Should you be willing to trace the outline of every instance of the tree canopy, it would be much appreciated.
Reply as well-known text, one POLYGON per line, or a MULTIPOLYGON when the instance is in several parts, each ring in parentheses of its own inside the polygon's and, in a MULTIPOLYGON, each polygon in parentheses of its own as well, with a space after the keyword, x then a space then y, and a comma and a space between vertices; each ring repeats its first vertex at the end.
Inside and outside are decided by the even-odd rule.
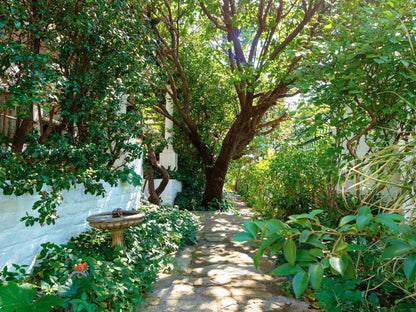
POLYGON ((325 17, 335 2, 325 1, 233 1, 227 0, 219 2, 214 1, 161 2, 154 2, 147 7, 148 16, 152 23, 152 30, 158 47, 155 57, 165 78, 165 84, 173 87, 166 90, 173 99, 177 115, 168 114, 163 101, 155 105, 155 110, 175 123, 196 149, 204 167, 206 182, 203 204, 207 204, 214 199, 220 201, 224 179, 231 161, 242 156, 247 146, 256 135, 267 134, 274 130, 286 117, 285 111, 272 120, 267 114, 280 99, 296 94, 291 85, 300 78, 296 71, 302 67, 305 61, 313 56, 310 50, 313 44, 313 39, 324 29, 325 17), (228 110, 220 116, 223 130, 215 134, 214 126, 209 132, 203 130, 207 125, 216 124, 211 108, 219 108, 228 110), (206 92, 215 88, 217 92, 224 92, 222 98, 206 92), (214 81, 210 74, 213 67, 217 71, 214 81), (195 91, 206 95, 197 97, 193 96, 195 91), (206 114, 195 114, 202 109, 206 114), (189 68, 188 63, 196 64, 189 68))

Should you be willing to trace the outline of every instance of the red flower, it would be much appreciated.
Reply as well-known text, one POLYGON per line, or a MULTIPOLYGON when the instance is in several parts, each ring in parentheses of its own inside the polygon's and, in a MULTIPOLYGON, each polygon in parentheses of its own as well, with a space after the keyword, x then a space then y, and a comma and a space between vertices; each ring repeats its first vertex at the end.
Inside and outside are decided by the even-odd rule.
POLYGON ((76 265, 75 266, 74 270, 76 271, 83 272, 85 269, 87 265, 87 264, 85 261, 84 263, 76 265))

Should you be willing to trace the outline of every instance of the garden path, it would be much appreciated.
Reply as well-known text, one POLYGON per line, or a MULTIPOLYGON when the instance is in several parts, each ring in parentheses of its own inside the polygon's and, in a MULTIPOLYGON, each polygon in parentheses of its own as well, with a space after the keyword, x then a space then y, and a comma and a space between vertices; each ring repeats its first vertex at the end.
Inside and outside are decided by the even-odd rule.
POLYGON ((250 220, 251 211, 243 202, 240 196, 231 193, 230 198, 240 215, 217 212, 198 212, 200 219, 200 225, 197 244, 181 250, 177 254, 170 274, 161 274, 153 289, 153 293, 146 296, 147 303, 136 309, 141 312, 254 312, 285 311, 298 312, 317 311, 308 308, 309 304, 284 296, 279 286, 283 281, 268 274, 272 268, 272 262, 264 258, 260 263, 259 270, 256 270, 251 257, 255 251, 255 245, 231 241, 234 235, 242 230, 242 226, 245 221, 250 220))

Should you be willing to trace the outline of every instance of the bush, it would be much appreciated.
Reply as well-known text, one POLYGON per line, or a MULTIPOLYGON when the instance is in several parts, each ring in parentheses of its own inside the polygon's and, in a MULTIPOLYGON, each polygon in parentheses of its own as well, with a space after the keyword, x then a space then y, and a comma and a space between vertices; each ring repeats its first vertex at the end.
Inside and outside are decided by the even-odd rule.
POLYGON ((71 307, 72 311, 135 311, 135 307, 143 301, 143 293, 149 290, 151 285, 156 279, 156 273, 167 268, 167 264, 172 260, 170 254, 186 244, 195 242, 196 218, 194 214, 171 207, 160 207, 151 206, 144 208, 146 213, 144 221, 139 225, 126 229, 125 241, 126 250, 111 248, 111 234, 106 231, 91 230, 71 239, 67 244, 58 246, 52 243, 42 244, 43 248, 39 257, 40 265, 36 267, 27 281, 36 285, 43 294, 58 295, 64 300, 64 307, 71 307))
POLYGON ((312 207, 327 208, 327 192, 326 183, 329 167, 328 147, 324 142, 310 150, 303 150, 295 146, 285 145, 281 146, 276 155, 261 161, 251 164, 243 170, 238 191, 244 198, 247 203, 265 219, 285 217, 290 214, 307 212, 312 207))
POLYGON ((260 234, 258 249, 253 261, 258 267, 258 260, 262 255, 277 256, 280 261, 271 274, 289 276, 294 294, 298 298, 306 291, 314 289, 317 305, 327 311, 351 311, 351 306, 356 311, 403 311, 416 303, 414 293, 416 282, 416 228, 414 223, 407 221, 402 215, 390 213, 376 213, 367 206, 362 206, 356 215, 348 215, 342 218, 337 227, 327 227, 322 224, 319 217, 323 210, 315 210, 309 213, 290 216, 287 222, 275 219, 266 221, 247 222, 243 225, 246 231, 233 236, 235 241, 256 241, 260 234), (347 309, 342 308, 348 302, 347 309))

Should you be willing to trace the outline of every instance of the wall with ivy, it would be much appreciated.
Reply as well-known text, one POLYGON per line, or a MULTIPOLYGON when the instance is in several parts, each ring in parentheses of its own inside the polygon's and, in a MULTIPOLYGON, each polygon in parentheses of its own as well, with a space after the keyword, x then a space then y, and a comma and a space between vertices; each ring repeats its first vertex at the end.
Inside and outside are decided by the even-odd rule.
MULTIPOLYGON (((63 197, 62 204, 56 209, 60 218, 56 220, 55 225, 46 225, 42 226, 37 223, 33 226, 27 227, 20 220, 39 198, 28 194, 20 196, 8 195, 7 196, 0 192, 0 227, 1 231, 0 240, 0 269, 13 263, 21 265, 33 265, 37 254, 40 249, 42 243, 49 242, 53 242, 59 244, 66 243, 71 237, 76 235, 89 228, 86 218, 90 215, 106 211, 110 211, 116 208, 130 209, 134 208, 140 204, 141 194, 141 187, 135 187, 131 184, 121 183, 116 187, 111 187, 108 183, 102 182, 106 192, 105 197, 88 194, 84 194, 84 185, 78 185, 74 188, 67 191, 63 191, 63 197)), ((136 160, 136 170, 141 171, 141 161, 136 160)))

